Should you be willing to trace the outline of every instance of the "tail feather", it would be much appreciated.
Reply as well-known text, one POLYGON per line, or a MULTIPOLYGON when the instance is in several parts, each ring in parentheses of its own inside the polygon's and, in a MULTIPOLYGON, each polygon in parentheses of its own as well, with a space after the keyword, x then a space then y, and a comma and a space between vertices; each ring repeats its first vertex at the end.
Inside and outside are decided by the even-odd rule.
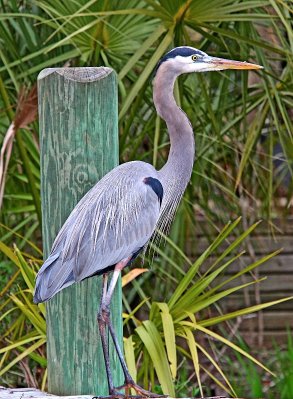
POLYGON ((36 277, 36 283, 33 301, 36 303, 46 302, 50 299, 58 292, 62 289, 74 283, 74 278, 72 270, 68 265, 62 264, 60 257, 60 252, 52 254, 45 262, 39 271, 36 277), (58 274, 60 268, 64 268, 64 272, 61 279, 55 279, 54 276, 58 274), (54 282, 52 285, 52 281, 54 282))

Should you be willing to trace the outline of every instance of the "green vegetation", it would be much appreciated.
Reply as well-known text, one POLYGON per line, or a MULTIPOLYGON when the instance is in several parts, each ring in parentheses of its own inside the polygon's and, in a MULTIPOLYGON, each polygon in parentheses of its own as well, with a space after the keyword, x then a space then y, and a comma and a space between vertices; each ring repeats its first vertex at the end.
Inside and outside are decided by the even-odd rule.
MULTIPOLYGON (((243 251, 237 252, 240 246, 258 224, 254 225, 234 240, 230 237, 241 220, 237 218, 235 222, 227 224, 214 241, 193 264, 176 246, 175 250, 181 259, 178 264, 186 262, 190 265, 187 273, 182 272, 181 276, 176 283, 176 289, 171 294, 167 302, 157 302, 145 297, 131 313, 124 315, 124 321, 133 332, 125 341, 125 352, 126 360, 134 378, 142 379, 147 385, 150 380, 155 387, 154 375, 156 374, 163 393, 173 396, 182 394, 187 387, 183 385, 180 389, 175 383, 180 362, 192 362, 200 394, 203 396, 204 388, 201 382, 201 373, 208 373, 215 383, 231 395, 235 395, 234 389, 217 361, 211 356, 209 345, 202 345, 203 338, 212 339, 230 348, 270 373, 270 371, 248 352, 211 328, 235 318, 257 311, 292 298, 257 305, 226 314, 219 311, 217 316, 210 316, 208 310, 213 305, 218 307, 218 302, 229 295, 246 287, 261 282, 251 278, 247 284, 239 283, 241 276, 246 275, 280 252, 273 253, 247 266, 230 277, 225 277, 224 272, 234 261, 243 255, 243 251), (207 359, 219 376, 212 375, 203 364, 200 356, 207 359), (136 315, 146 303, 148 311, 145 320, 141 321, 136 315), (232 239, 229 246, 221 251, 221 255, 213 257, 228 239, 232 239), (140 365, 138 374, 136 364, 139 360, 140 365), (224 277, 220 283, 216 282, 220 276, 224 277), (231 285, 236 279, 236 284, 231 285)), ((11 295, 2 307, 4 320, 9 314, 15 314, 3 337, 9 340, 9 344, 0 350, 2 355, 0 377, 7 374, 15 364, 19 363, 28 356, 32 368, 41 367, 42 371, 33 382, 44 389, 47 375, 45 370, 46 362, 43 351, 43 346, 46 341, 45 328, 45 308, 44 303, 38 306, 32 303, 37 262, 32 260, 27 261, 16 247, 14 251, 1 243, 1 249, 20 271, 26 287, 11 295), (18 356, 14 357, 14 350, 19 352, 18 356)), ((172 266, 172 258, 168 263, 172 266)), ((174 248, 174 243, 170 243, 174 248)))
MULTIPOLYGON (((276 375, 273 377, 266 374, 261 378, 258 368, 252 363, 243 362, 243 359, 237 354, 237 362, 233 364, 229 358, 227 362, 229 366, 229 375, 230 381, 237 381, 237 388, 235 388, 238 397, 246 397, 257 398, 264 397, 270 399, 278 398, 283 399, 290 399, 293 395, 293 348, 292 331, 288 329, 288 337, 286 346, 282 350, 277 343, 274 343, 274 351, 272 356, 271 353, 267 354, 268 366, 276 375), (236 364, 241 366, 241 377, 239 374, 239 369, 237 370, 236 364)), ((240 339, 240 347, 247 351, 251 351, 244 342, 240 339)))
MULTIPOLYGON (((0 181, 0 198, 4 194, 1 210, 0 307, 0 355, 1 383, 45 386, 45 336, 44 309, 31 304, 33 275, 41 263, 41 232, 39 151, 35 85, 37 74, 48 66, 111 66, 117 71, 119 80, 120 162, 137 159, 153 163, 158 169, 165 162, 168 150, 168 137, 164 124, 156 115, 152 100, 151 72, 162 55, 170 48, 179 45, 190 45, 217 56, 255 62, 264 66, 264 71, 250 73, 235 71, 184 76, 180 78, 176 87, 176 99, 189 116, 196 134, 197 156, 191 181, 179 210, 166 246, 158 250, 159 258, 155 257, 152 263, 153 273, 145 273, 124 289, 126 353, 131 370, 135 371, 134 362, 140 361, 138 377, 142 382, 162 385, 163 390, 171 389, 182 395, 200 394, 201 390, 208 392, 208 388, 199 382, 206 372, 232 394, 234 390, 219 370, 221 366, 214 360, 213 351, 203 345, 204 336, 210 336, 206 341, 217 340, 219 351, 224 344, 231 344, 215 325, 220 322, 229 323, 230 316, 222 314, 220 299, 230 293, 219 278, 234 257, 240 256, 235 250, 255 225, 254 221, 264 217, 270 224, 274 215, 289 213, 293 187, 292 180, 293 147, 292 142, 292 47, 293 43, 289 1, 267 0, 210 0, 129 0, 83 0, 63 2, 55 0, 1 0, 0 5, 0 140, 2 147, 0 169, 7 167, 6 177, 0 181), (227 225, 214 243, 197 259, 189 259, 189 238, 197 235, 199 217, 204 217, 212 227, 227 225), (213 252, 213 270, 202 269, 213 252), (165 367, 157 363, 155 350, 163 354, 165 367), (158 347, 150 347, 147 342, 155 334, 158 347), (193 391, 189 391, 186 383, 194 374, 193 391), (231 246, 231 252, 217 247, 224 242, 231 246), (233 238, 223 233, 233 231, 233 238), (212 363, 206 368, 203 359, 212 363), (237 220, 227 226, 229 220, 237 220), (178 312, 179 302, 182 316, 178 312)), ((238 273, 249 272, 263 261, 257 260, 238 273)), ((280 364, 285 362, 280 354, 280 364)), ((275 372, 281 376, 281 368, 275 372)))

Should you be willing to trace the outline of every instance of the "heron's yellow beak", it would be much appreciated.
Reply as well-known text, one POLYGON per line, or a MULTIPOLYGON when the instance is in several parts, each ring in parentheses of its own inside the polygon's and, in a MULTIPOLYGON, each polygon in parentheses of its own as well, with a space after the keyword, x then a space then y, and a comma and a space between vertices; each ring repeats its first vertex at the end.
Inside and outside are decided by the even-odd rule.
POLYGON ((258 69, 263 69, 263 67, 259 65, 246 62, 237 61, 213 57, 209 57, 209 63, 213 69, 217 70, 234 69, 241 69, 245 70, 258 69))

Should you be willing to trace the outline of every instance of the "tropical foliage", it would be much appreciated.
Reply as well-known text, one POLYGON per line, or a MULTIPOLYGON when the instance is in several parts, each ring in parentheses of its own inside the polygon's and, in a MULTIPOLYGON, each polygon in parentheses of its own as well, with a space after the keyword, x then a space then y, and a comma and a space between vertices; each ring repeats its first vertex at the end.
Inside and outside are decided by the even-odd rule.
POLYGON ((3 334, 1 333, 1 341, 6 344, 0 349, 1 358, 0 363, 0 377, 4 375, 4 382, 9 384, 9 378, 7 381, 5 376, 15 364, 20 365, 21 369, 25 371, 26 380, 29 386, 36 387, 45 388, 46 380, 46 359, 44 347, 46 339, 45 304, 36 305, 32 303, 32 297, 34 289, 36 271, 40 268, 36 265, 40 262, 36 259, 28 256, 29 262, 25 259, 19 249, 15 247, 13 251, 3 243, 0 243, 1 252, 5 254, 7 258, 11 260, 16 267, 16 271, 10 279, 10 284, 0 293, 4 296, 9 289, 10 294, 7 298, 0 306, 1 315, 0 321, 8 324, 3 334), (28 359, 32 359, 35 363, 41 367, 40 375, 37 379, 31 369, 28 359), (25 286, 24 288, 19 287, 11 294, 11 287, 14 283, 20 273, 25 286))
MULTIPOLYGON (((208 4, 203 1, 84 1, 62 3, 54 0, 19 2, 15 1, 2 1, 3 11, 0 18, 1 48, 1 129, 3 138, 9 124, 24 106, 22 88, 32 86, 36 81, 37 73, 44 68, 59 65, 105 65, 113 67, 118 72, 120 95, 120 147, 121 161, 137 158, 149 161, 159 167, 165 161, 168 142, 165 127, 156 116, 151 99, 151 73, 158 60, 170 47, 184 44, 196 46, 212 54, 236 59, 253 60, 266 68, 259 75, 235 72, 215 73, 181 77, 177 89, 178 101, 187 112, 196 132, 197 158, 192 179, 186 198, 191 198, 201 212, 214 219, 225 219, 225 215, 242 213, 240 198, 262 214, 271 215, 273 198, 287 176, 291 176, 292 160, 292 127, 290 115, 292 79, 292 36, 289 3, 270 0, 235 2, 231 0, 212 1, 208 4)), ((20 231, 38 236, 36 214, 40 220, 38 142, 36 126, 19 122, 6 180, 3 214, 5 222, 20 231)), ((284 189, 288 205, 292 189, 291 178, 288 187, 284 189)))
MULTIPOLYGON (((167 302, 149 302, 149 310, 147 319, 142 322, 134 316, 140 305, 129 315, 125 315, 125 322, 133 321, 135 328, 134 332, 126 341, 125 350, 127 359, 131 370, 137 369, 133 363, 134 359, 140 359, 139 377, 143 376, 145 381, 151 381, 155 370, 163 392, 173 397, 182 396, 181 392, 175 391, 174 381, 178 372, 179 362, 187 364, 187 359, 192 360, 194 369, 194 379, 199 387, 200 397, 204 397, 201 379, 201 375, 206 372, 213 381, 231 395, 235 395, 235 391, 222 370, 218 360, 219 356, 212 351, 211 339, 232 349, 269 372, 267 368, 241 348, 214 330, 212 327, 244 315, 255 312, 281 302, 277 301, 258 305, 223 314, 219 305, 219 301, 227 296, 254 284, 261 283, 261 279, 257 280, 250 278, 248 283, 238 283, 242 276, 247 275, 279 252, 273 253, 246 266, 241 270, 231 276, 225 276, 225 270, 244 254, 239 249, 246 237, 253 231, 257 224, 252 226, 233 240, 232 235, 241 219, 238 219, 232 223, 227 224, 212 243, 193 264, 177 247, 182 263, 186 262, 190 265, 187 273, 183 272, 167 302), (217 373, 213 375, 205 365, 204 358, 212 367, 217 373), (223 244, 229 241, 229 245, 223 248, 223 244), (221 254, 215 257, 220 248, 221 254)), ((280 301, 293 299, 292 297, 280 301)), ((173 263, 170 258, 169 264, 173 263)))
MULTIPOLYGON (((269 378, 268 375, 260 376, 257 367, 252 363, 244 362, 242 358, 237 355, 237 364, 241 364, 242 381, 245 381, 245 384, 237 384, 236 392, 238 397, 265 397, 269 399, 273 399, 277 397, 281 399, 290 399, 293 395, 293 346, 292 331, 288 328, 287 343, 284 348, 280 348, 280 345, 274 342, 274 354, 267 361, 269 368, 275 372, 275 378, 269 378), (243 380, 243 374, 245 377, 243 380)), ((240 381, 239 375, 239 369, 237 370, 234 363, 228 359, 230 381, 240 381)), ((240 346, 245 350, 250 351, 246 344, 240 339, 240 346)))
MULTIPOLYGON (((181 362, 188 364, 189 360, 193 363, 195 381, 202 397, 204 390, 201 381, 201 375, 206 372, 217 384, 231 395, 235 395, 234 389, 221 367, 221 363, 215 360, 209 344, 209 338, 230 348, 270 373, 268 369, 246 351, 211 328, 227 321, 271 306, 293 297, 253 306, 225 314, 221 312, 218 302, 229 295, 244 288, 262 281, 251 278, 246 284, 237 282, 243 275, 247 275, 279 252, 273 253, 247 266, 230 277, 225 277, 224 272, 236 260, 244 254, 239 249, 245 239, 255 228, 257 224, 253 225, 233 241, 231 235, 241 220, 238 219, 232 223, 227 224, 214 241, 193 264, 179 249, 175 247, 181 261, 176 267, 187 262, 189 266, 188 272, 182 274, 167 302, 157 302, 145 297, 138 306, 129 313, 124 313, 124 321, 133 332, 125 341, 125 353, 127 362, 134 378, 144 381, 147 388, 150 380, 155 387, 155 375, 157 377, 163 393, 174 396, 188 390, 186 386, 178 387, 175 383, 181 362), (136 315, 145 305, 148 309, 146 318, 143 322, 136 315), (215 253, 226 241, 230 241, 219 257, 215 257, 215 253), (204 363, 203 358, 215 369, 216 374, 211 373, 204 363), (208 311, 211 307, 215 310, 212 313, 208 311), (221 282, 216 281, 222 276, 221 282)), ((32 303, 37 260, 33 259, 26 260, 16 247, 14 252, 3 243, 0 248, 14 263, 21 274, 26 286, 10 296, 2 306, 3 315, 0 319, 5 320, 9 314, 16 313, 2 339, 8 344, 0 351, 2 355, 0 377, 6 374, 16 364, 20 363, 28 356, 32 369, 41 368, 37 379, 32 372, 25 378, 35 386, 45 387, 47 374, 45 367, 44 345, 46 341, 45 310, 44 304, 36 305, 32 303)), ((126 275, 123 282, 128 283, 131 279, 126 275)), ((173 242, 168 244, 174 246, 173 242)))

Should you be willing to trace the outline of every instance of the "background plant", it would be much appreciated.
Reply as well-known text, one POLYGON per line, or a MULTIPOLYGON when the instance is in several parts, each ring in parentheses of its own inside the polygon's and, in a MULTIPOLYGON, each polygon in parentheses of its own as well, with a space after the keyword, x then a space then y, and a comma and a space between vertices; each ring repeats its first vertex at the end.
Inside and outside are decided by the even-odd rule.
MULTIPOLYGON (((261 280, 250 279, 246 284, 239 282, 241 276, 248 274, 277 254, 273 253, 249 265, 230 277, 225 277, 224 272, 233 262, 244 254, 239 247, 258 224, 252 226, 235 239, 231 236, 241 219, 238 219, 232 223, 227 224, 214 241, 193 264, 177 247, 176 250, 181 260, 177 263, 177 267, 182 267, 186 261, 189 265, 188 272, 182 274, 176 283, 176 287, 166 302, 154 301, 145 297, 138 306, 129 313, 124 314, 125 323, 131 333, 125 340, 125 354, 128 365, 134 378, 144 382, 147 389, 151 383, 154 390, 157 378, 163 393, 173 396, 192 393, 186 383, 181 386, 175 384, 180 365, 192 362, 193 378, 201 396, 208 392, 201 382, 202 374, 207 373, 214 382, 231 395, 235 395, 235 391, 221 365, 216 359, 214 350, 210 344, 210 339, 235 351, 241 363, 246 358, 270 373, 271 372, 246 350, 231 341, 213 327, 231 320, 293 298, 293 297, 254 306, 223 314, 218 304, 220 300, 250 285, 261 283, 261 280), (138 314, 144 308, 145 315, 142 321, 138 314), (223 248, 221 255, 215 256, 217 249, 223 248), (212 366, 214 373, 208 370, 212 366), (219 283, 219 277, 223 277, 219 283)), ((11 381, 11 370, 15 364, 26 372, 26 380, 29 385, 39 386, 44 389, 46 385, 46 360, 44 354, 44 345, 46 341, 45 326, 45 310, 44 303, 38 306, 32 303, 36 270, 34 264, 39 262, 34 259, 26 260, 16 247, 15 253, 2 243, 1 248, 21 272, 26 288, 17 290, 15 294, 11 294, 2 308, 3 312, 2 320, 7 319, 8 314, 17 313, 9 325, 6 332, 1 338, 6 344, 0 351, 2 355, 0 362, 1 366, 0 376, 7 377, 6 383, 11 381), (28 357, 26 368, 22 362, 28 357)), ((132 278, 128 274, 122 278, 127 284, 132 278)))
MULTIPOLYGON (((208 4, 202 1, 89 1, 69 2, 64 5, 53 0, 21 2, 2 2, 1 29, 1 123, 3 135, 14 115, 21 87, 33 85, 40 70, 46 67, 68 64, 73 66, 84 65, 110 65, 118 72, 120 95, 120 147, 121 161, 137 158, 151 162, 159 168, 165 160, 168 147, 168 138, 165 128, 156 115, 151 98, 151 73, 158 60, 170 47, 184 44, 196 46, 209 53, 239 59, 250 59, 265 66, 261 75, 232 72, 190 75, 181 78, 176 91, 178 99, 190 117, 196 133, 197 158, 192 179, 186 198, 197 204, 197 210, 214 220, 225 219, 226 215, 242 213, 239 196, 261 215, 271 216, 274 195, 287 175, 287 183, 284 187, 288 205, 292 191, 291 177, 292 159, 292 126, 290 117, 292 74, 292 33, 289 21, 290 15, 289 2, 254 0, 235 2, 231 0, 213 1, 208 4)), ((39 172, 37 127, 33 124, 29 129, 18 130, 7 177, 3 210, 3 220, 19 230, 37 234, 36 216, 39 205, 39 172)))
MULTIPOLYGON (((237 363, 241 365, 241 371, 242 381, 243 381, 243 374, 245 375, 244 384, 239 383, 241 380, 239 377, 239 369, 237 370, 231 359, 227 359, 229 367, 229 375, 230 381, 237 381, 237 388, 235 384, 235 388, 236 392, 239 397, 265 397, 271 399, 277 397, 281 399, 290 399, 293 394, 293 352, 292 331, 288 329, 287 343, 281 346, 275 342, 273 348, 266 355, 268 365, 275 374, 274 378, 266 374, 261 377, 257 366, 251 362, 246 362, 236 353, 237 363)), ((240 346, 245 350, 251 352, 251 349, 239 338, 240 346)))
MULTIPOLYGON (((237 395, 222 369, 217 353, 219 349, 209 341, 214 341, 222 346, 226 346, 236 352, 239 356, 247 358, 270 373, 268 369, 239 346, 235 345, 232 340, 227 338, 227 329, 223 336, 216 327, 220 324, 281 302, 278 301, 257 305, 223 314, 219 305, 220 300, 250 285, 261 283, 261 281, 250 278, 248 283, 238 283, 242 276, 250 273, 277 253, 273 253, 246 266, 240 271, 229 277, 225 276, 225 270, 244 254, 239 249, 249 234, 253 231, 257 224, 253 225, 234 240, 233 233, 241 219, 225 226, 218 236, 193 264, 177 247, 178 256, 182 259, 176 264, 182 268, 182 275, 175 284, 176 288, 169 296, 167 302, 160 302, 144 299, 130 315, 125 315, 125 322, 133 322, 135 327, 133 334, 126 340, 125 351, 130 370, 139 370, 138 377, 143 378, 146 384, 151 380, 154 387, 154 371, 157 376, 164 394, 182 396, 182 392, 177 391, 174 384, 180 362, 187 367, 189 359, 193 364, 193 380, 199 388, 201 398, 208 394, 207 387, 203 388, 201 380, 202 374, 208 374, 212 381, 231 395, 237 395), (149 310, 143 322, 134 315, 144 304, 148 304, 149 310), (188 271, 184 272, 181 263, 189 263, 188 271), (139 362, 139 368, 134 365, 134 358, 139 362), (214 372, 208 371, 211 365, 214 372)), ((173 266, 171 258, 168 264, 173 266)), ((192 394, 188 390, 187 397, 192 394)), ((190 377, 188 383, 192 385, 190 377)), ((293 297, 281 300, 292 299, 293 297)))
POLYGON ((0 293, 4 296, 9 288, 9 295, 5 296, 6 300, 1 303, 0 309, 1 313, 0 320, 2 324, 6 323, 6 328, 1 331, 0 341, 4 344, 0 350, 0 377, 3 382, 8 385, 15 384, 14 387, 20 384, 19 377, 23 372, 27 385, 34 387, 39 387, 44 389, 46 385, 46 364, 47 364, 45 351, 46 335, 45 308, 45 304, 36 305, 32 302, 36 272, 41 261, 33 257, 26 255, 26 259, 16 246, 13 252, 9 247, 0 242, 0 249, 6 256, 16 266, 16 272, 10 279, 10 284, 0 293), (20 274, 23 288, 15 284, 15 281, 20 274), (14 285, 14 290, 10 290, 13 283, 14 285), (17 368, 12 368, 17 364, 17 368))

